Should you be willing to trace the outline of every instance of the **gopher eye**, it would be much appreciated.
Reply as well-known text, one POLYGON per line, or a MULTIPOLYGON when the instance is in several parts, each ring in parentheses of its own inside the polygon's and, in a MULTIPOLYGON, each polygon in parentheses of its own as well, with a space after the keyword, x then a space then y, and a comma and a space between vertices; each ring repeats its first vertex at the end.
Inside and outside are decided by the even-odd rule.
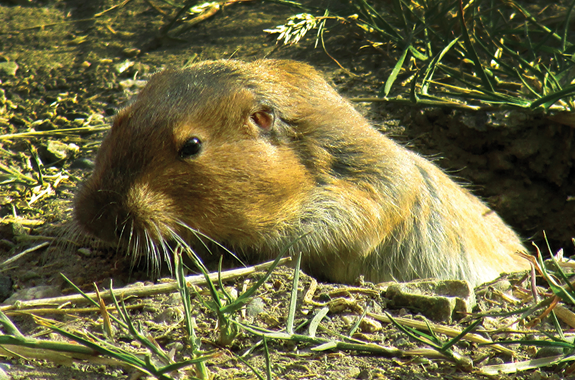
POLYGON ((191 158, 196 155, 200 152, 202 147, 202 143, 200 139, 196 137, 194 137, 186 141, 184 145, 180 148, 179 153, 180 158, 184 159, 191 158))

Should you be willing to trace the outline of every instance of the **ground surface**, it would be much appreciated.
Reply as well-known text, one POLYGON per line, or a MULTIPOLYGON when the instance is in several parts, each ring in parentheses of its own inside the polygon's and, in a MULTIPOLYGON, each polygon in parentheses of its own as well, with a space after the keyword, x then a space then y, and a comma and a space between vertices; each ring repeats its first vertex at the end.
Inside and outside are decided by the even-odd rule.
MULTIPOLYGON (((70 202, 78 183, 90 173, 90 162, 105 131, 54 135, 54 130, 78 127, 106 127, 119 107, 138 91, 142 79, 163 68, 197 60, 235 57, 246 59, 269 57, 303 60, 317 66, 346 97, 374 96, 395 64, 392 58, 373 49, 363 49, 362 34, 345 27, 334 28, 326 34, 326 49, 348 72, 342 69, 320 48, 314 49, 310 41, 282 49, 262 31, 282 23, 298 10, 275 4, 254 1, 231 5, 179 36, 179 40, 157 38, 159 29, 168 20, 146 2, 133 0, 114 10, 115 1, 62 1, 0 2, 0 61, 5 60, 0 75, 0 133, 4 135, 31 131, 45 131, 46 135, 0 140, 0 163, 33 177, 37 163, 34 156, 44 165, 45 184, 37 187, 20 184, 4 185, 0 191, 0 215, 5 218, 0 228, 0 261, 56 235, 70 219, 70 202), (73 152, 55 158, 50 142, 64 142, 73 152)), ((411 107, 362 103, 357 107, 379 127, 401 142, 431 157, 442 157, 437 163, 469 184, 525 238, 532 237, 542 247, 542 230, 547 232, 553 251, 563 247, 568 255, 574 251, 571 239, 575 226, 575 173, 574 129, 537 115, 490 112, 467 113, 445 109, 423 110, 411 107)), ((465 379, 477 377, 443 361, 413 361, 342 351, 331 353, 312 353, 306 345, 274 343, 273 368, 280 378, 438 379, 442 378, 465 379)), ((108 251, 64 249, 58 244, 31 252, 3 270, 18 290, 47 284, 53 292, 70 291, 58 274, 63 273, 82 288, 89 289, 94 282, 105 288, 113 277, 116 287, 146 278, 146 273, 132 272, 123 258, 108 251)), ((21 360, 11 362, 13 379, 87 378, 92 379, 129 378, 130 370, 82 365, 74 369, 21 360)), ((163 336, 161 344, 169 345, 181 339, 182 330, 163 331, 179 318, 164 316, 177 303, 172 296, 157 296, 145 301, 154 305, 134 318, 157 323, 150 329, 163 336)), ((272 318, 284 323, 291 271, 280 273, 261 296, 272 318)), ((223 348, 219 357, 208 364, 218 378, 255 378, 252 372, 223 348)), ((369 335, 375 342, 405 349, 416 346, 387 323, 382 330, 369 335)), ((511 361, 487 349, 469 345, 460 348, 479 364, 489 360, 511 361)), ((207 343, 213 341, 214 318, 198 305, 198 323, 207 343)), ((346 318, 357 317, 357 310, 347 310, 330 318, 330 329, 346 331, 346 318)), ((380 295, 360 295, 355 303, 385 308, 386 300, 380 295)), ((239 355, 258 340, 246 333, 230 350, 239 355)), ((24 333, 41 332, 28 318, 19 317, 15 320, 24 333)), ((247 358, 260 372, 265 368, 260 348, 247 358)), ((543 374, 528 372, 508 378, 553 378, 553 368, 543 374)), ((339 285, 321 284, 318 293, 328 293, 339 285)), ((228 285, 242 288, 247 277, 228 285)), ((162 9, 172 15, 175 9, 162 3, 162 9)), ((96 314, 81 319, 88 327, 96 314)), ((270 326, 270 322, 259 315, 259 323, 270 326)), ((300 310, 299 318, 312 311, 300 310)))

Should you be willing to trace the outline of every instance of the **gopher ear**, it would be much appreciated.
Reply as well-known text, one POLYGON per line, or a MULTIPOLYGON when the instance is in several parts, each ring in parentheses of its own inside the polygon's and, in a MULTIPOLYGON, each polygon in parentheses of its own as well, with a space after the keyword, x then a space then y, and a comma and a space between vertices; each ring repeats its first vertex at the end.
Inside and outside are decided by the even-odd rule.
POLYGON ((253 113, 250 117, 251 121, 257 126, 261 129, 265 131, 269 131, 273 127, 275 120, 275 116, 273 110, 266 110, 264 111, 260 111, 253 113))

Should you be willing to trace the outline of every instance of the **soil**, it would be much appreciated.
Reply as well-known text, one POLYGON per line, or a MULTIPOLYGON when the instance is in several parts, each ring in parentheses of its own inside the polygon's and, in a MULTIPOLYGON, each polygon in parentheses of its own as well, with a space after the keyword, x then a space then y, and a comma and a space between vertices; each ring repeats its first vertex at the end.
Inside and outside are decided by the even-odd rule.
MULTIPOLYGON (((0 75, 0 164, 32 177, 42 168, 45 181, 38 185, 11 182, 8 174, 0 174, 0 199, 0 262, 42 241, 57 239, 70 221, 71 201, 78 184, 89 174, 94 154, 115 112, 139 90, 149 75, 169 66, 180 67, 189 61, 232 57, 249 60, 264 57, 297 59, 311 63, 326 75, 343 95, 350 97, 373 97, 388 77, 396 60, 378 50, 365 47, 362 33, 342 24, 325 32, 325 50, 313 47, 313 37, 308 37, 298 44, 280 48, 263 30, 278 26, 299 10, 273 3, 249 1, 230 4, 175 38, 157 38, 161 29, 175 10, 164 2, 153 8, 150 2, 134 0, 119 4, 110 0, 89 1, 17 0, 0 2, 0 75), (33 131, 45 131, 45 135, 22 138, 5 138, 9 134, 33 131), (97 128, 76 133, 54 133, 81 127, 97 128)), ((513 111, 467 111, 363 102, 356 105, 379 129, 411 148, 431 158, 483 199, 526 239, 544 248, 543 230, 553 253, 562 248, 566 257, 574 253, 575 217, 575 169, 574 128, 538 114, 513 111)), ((476 379, 474 372, 467 372, 444 360, 420 360, 386 357, 348 351, 310 351, 310 345, 272 341, 272 370, 279 378, 370 379, 476 379)), ((90 247, 54 244, 27 254, 3 270, 10 291, 47 286, 56 293, 72 291, 59 274, 63 273, 82 289, 91 290, 94 283, 105 289, 113 278, 116 287, 148 278, 145 270, 133 270, 121 253, 90 247)), ((229 349, 214 346, 216 319, 196 298, 195 305, 197 323, 206 346, 219 352, 207 365, 216 378, 255 378, 254 373, 233 355, 241 355, 259 339, 245 332, 229 349)), ((86 378, 91 379, 134 378, 134 369, 82 364, 69 368, 42 361, 3 359, 10 367, 8 374, 14 379, 86 378)), ((179 309, 175 295, 160 295, 144 300, 150 307, 133 311, 134 319, 141 320, 152 335, 163 337, 157 342, 167 348, 183 340, 184 327, 180 324, 172 331, 167 328, 178 323, 178 316, 167 315, 169 310, 179 309)), ((279 270, 258 295, 270 315, 256 317, 255 321, 271 329, 269 320, 277 320, 277 326, 284 326, 292 270, 279 270)), ((367 336, 377 343, 406 349, 416 346, 391 325, 385 324, 382 329, 367 336)), ((478 363, 512 360, 484 347, 468 344, 458 348, 478 363)), ((358 318, 357 309, 331 315, 327 328, 342 332, 349 328, 349 317, 358 318)), ((355 295, 353 301, 364 308, 371 304, 385 310, 386 300, 381 294, 377 296, 355 295)), ((554 367, 499 378, 559 378, 554 367)), ((13 318, 25 335, 45 332, 28 317, 13 318)), ((245 359, 263 373, 265 366, 263 349, 258 347, 245 359)), ((95 329, 91 320, 98 318, 96 313, 74 321, 76 328, 95 329)), ((245 277, 225 285, 241 290, 254 277, 245 277)), ((342 285, 319 284, 318 294, 326 294, 342 285)), ((346 2, 329 2, 333 11, 346 7, 346 2)), ((311 313, 311 308, 298 310, 298 319, 311 313)), ((520 358, 532 357, 533 352, 518 350, 520 358)), ((308 287, 310 279, 304 276, 302 289, 308 287)), ((411 312, 393 309, 394 315, 411 312)))

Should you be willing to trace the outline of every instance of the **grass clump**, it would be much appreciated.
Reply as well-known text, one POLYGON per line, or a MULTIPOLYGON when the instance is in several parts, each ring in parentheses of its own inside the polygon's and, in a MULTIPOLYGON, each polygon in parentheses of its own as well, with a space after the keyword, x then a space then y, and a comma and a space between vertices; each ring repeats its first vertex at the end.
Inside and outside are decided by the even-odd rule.
POLYGON ((534 3, 527 7, 516 1, 497 2, 492 0, 480 0, 471 2, 455 1, 408 1, 396 0, 390 3, 381 3, 364 0, 354 0, 344 16, 341 10, 337 15, 327 10, 304 13, 289 17, 287 23, 266 31, 279 34, 278 42, 285 44, 297 43, 309 30, 318 29, 316 40, 323 40, 324 32, 342 24, 351 24, 363 32, 366 46, 392 57, 391 71, 378 93, 378 98, 392 101, 434 106, 446 106, 471 109, 490 108, 517 108, 526 110, 557 111, 573 111, 575 86, 572 80, 575 68, 573 34, 569 29, 575 1, 562 1, 552 4, 534 3))

